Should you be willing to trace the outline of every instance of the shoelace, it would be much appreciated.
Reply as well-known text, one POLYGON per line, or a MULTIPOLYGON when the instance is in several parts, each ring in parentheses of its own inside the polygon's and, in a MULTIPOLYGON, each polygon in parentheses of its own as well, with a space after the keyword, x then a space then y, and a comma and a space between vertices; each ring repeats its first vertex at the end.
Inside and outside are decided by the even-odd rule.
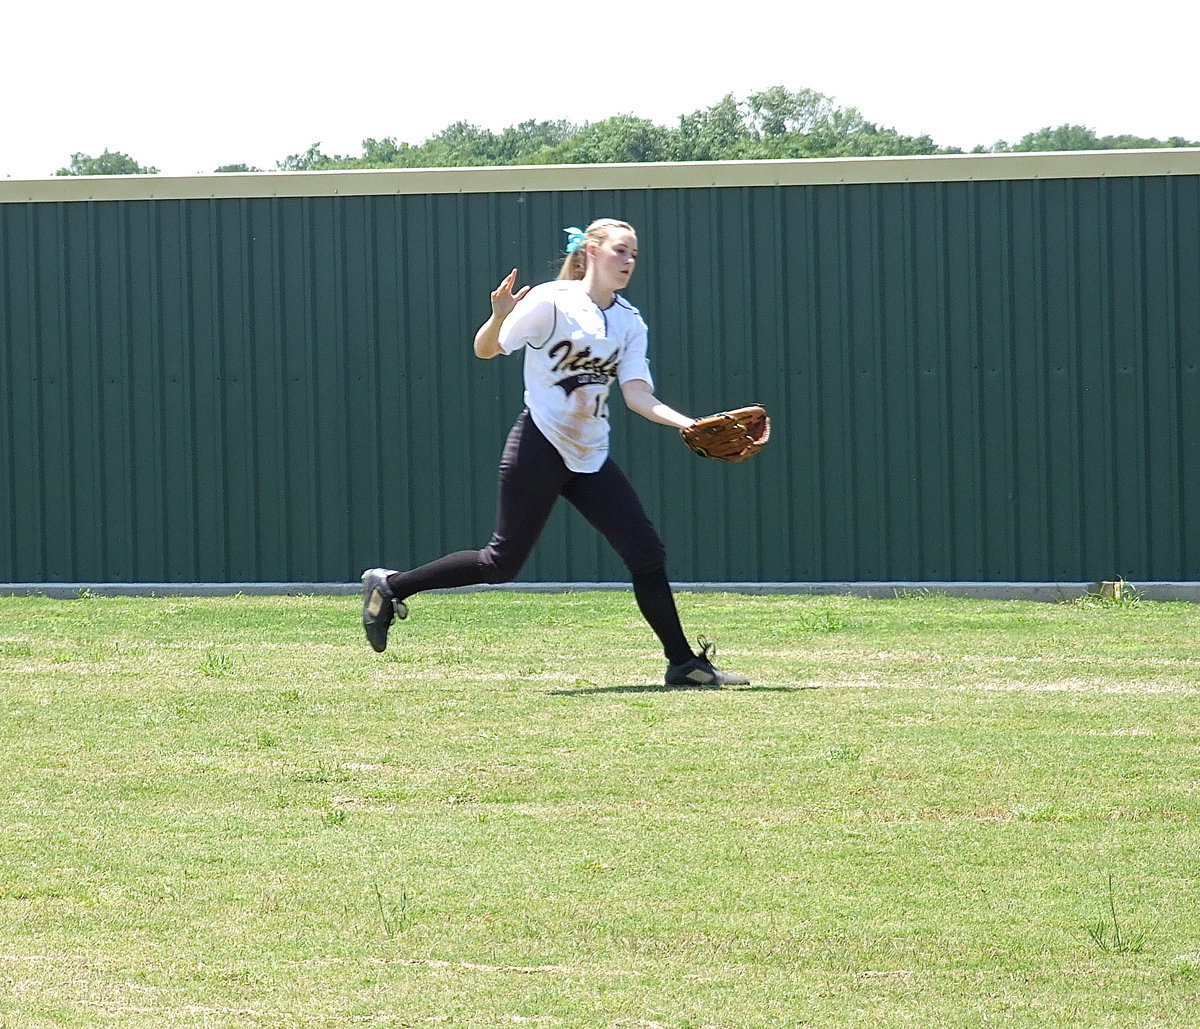
POLYGON ((697 656, 711 664, 714 662, 717 652, 716 645, 706 637, 702 636, 697 638, 697 642, 700 647, 700 652, 697 656))

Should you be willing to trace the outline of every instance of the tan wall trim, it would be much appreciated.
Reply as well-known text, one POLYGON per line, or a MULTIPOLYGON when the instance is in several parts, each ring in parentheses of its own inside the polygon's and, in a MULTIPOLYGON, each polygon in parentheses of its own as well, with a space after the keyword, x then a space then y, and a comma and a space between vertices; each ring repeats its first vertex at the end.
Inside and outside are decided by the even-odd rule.
POLYGON ((29 180, 0 180, 0 203, 235 198, 310 197, 415 194, 476 193, 812 185, 869 183, 977 181, 1182 175, 1200 175, 1200 149, 1176 149, 864 158, 600 165, 561 165, 475 168, 246 173, 177 177, 155 175, 64 177, 29 180))

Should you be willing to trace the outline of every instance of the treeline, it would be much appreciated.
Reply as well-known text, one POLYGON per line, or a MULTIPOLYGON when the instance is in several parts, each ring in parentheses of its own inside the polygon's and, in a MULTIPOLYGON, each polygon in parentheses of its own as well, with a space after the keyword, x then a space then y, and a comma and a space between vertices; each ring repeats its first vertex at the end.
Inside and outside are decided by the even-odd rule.
POLYGON ((279 163, 279 170, 397 167, 449 167, 524 164, 582 164, 703 161, 844 156, 909 155, 943 153, 929 136, 908 136, 868 121, 854 108, 840 108, 827 97, 810 89, 796 92, 776 87, 739 101, 730 94, 711 107, 679 117, 675 126, 663 126, 633 115, 618 115, 599 122, 577 125, 564 121, 526 121, 497 133, 465 122, 456 122, 419 145, 399 143, 394 139, 365 140, 362 155, 328 155, 316 145, 279 163))
MULTIPOLYGON (((588 164, 929 155, 963 153, 960 148, 938 147, 929 135, 909 136, 867 120, 856 108, 842 108, 824 94, 806 89, 791 91, 779 85, 739 100, 729 94, 713 106, 679 117, 676 125, 666 127, 633 115, 620 115, 580 126, 567 121, 525 121, 496 132, 460 120, 417 145, 390 138, 364 140, 361 154, 326 154, 319 143, 275 163, 278 171, 489 166, 523 164, 588 164)), ((974 153, 1200 146, 1177 136, 1164 140, 1131 136, 1101 136, 1082 126, 1064 125, 1031 132, 1015 143, 1000 141, 974 147, 974 153)), ((76 153, 70 166, 55 174, 154 174, 157 169, 140 166, 132 157, 107 151, 99 159, 76 153)), ((242 163, 217 167, 216 172, 263 171, 242 163)))

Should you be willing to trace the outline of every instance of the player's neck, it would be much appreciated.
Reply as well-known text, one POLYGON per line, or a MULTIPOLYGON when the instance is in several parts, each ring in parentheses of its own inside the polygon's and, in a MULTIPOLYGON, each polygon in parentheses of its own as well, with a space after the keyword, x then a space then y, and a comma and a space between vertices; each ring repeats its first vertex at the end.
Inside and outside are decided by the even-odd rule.
POLYGON ((590 299, 602 310, 612 306, 617 292, 611 288, 605 288, 595 281, 595 277, 584 275, 583 286, 590 299))

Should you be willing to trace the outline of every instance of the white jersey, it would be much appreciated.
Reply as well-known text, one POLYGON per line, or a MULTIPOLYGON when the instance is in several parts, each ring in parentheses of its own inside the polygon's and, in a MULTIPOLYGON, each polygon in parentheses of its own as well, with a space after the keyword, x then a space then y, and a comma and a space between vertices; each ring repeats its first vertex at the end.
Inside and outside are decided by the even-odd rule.
POLYGON ((536 426, 556 448, 570 471, 595 472, 603 465, 609 450, 608 394, 612 381, 644 380, 653 387, 647 356, 647 327, 638 310, 617 294, 609 307, 602 310, 590 299, 580 280, 557 280, 533 287, 503 322, 498 339, 502 350, 508 355, 525 346, 524 367, 525 403, 536 426))

